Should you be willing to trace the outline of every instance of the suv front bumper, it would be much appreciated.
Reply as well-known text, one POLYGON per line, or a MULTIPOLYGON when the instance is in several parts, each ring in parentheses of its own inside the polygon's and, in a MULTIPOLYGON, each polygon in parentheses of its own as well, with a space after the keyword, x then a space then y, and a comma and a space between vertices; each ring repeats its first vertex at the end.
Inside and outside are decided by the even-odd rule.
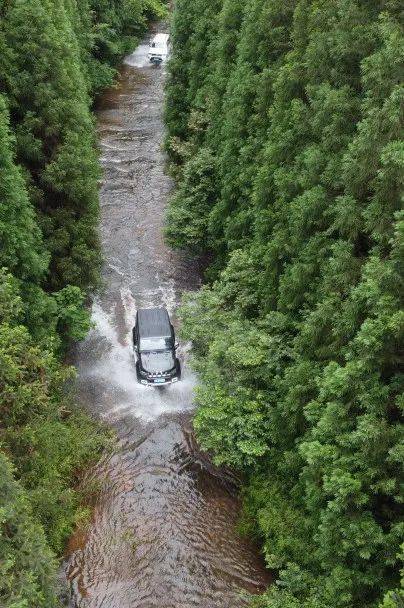
POLYGON ((146 378, 140 378, 139 381, 142 385, 153 386, 163 386, 169 384, 175 383, 179 381, 179 378, 175 376, 175 377, 170 378, 158 377, 150 378, 144 379, 146 378))
POLYGON ((169 384, 176 383, 181 380, 181 368, 178 359, 176 361, 175 369, 171 370, 171 371, 164 374, 158 374, 148 373, 140 369, 139 361, 136 361, 136 370, 137 380, 140 384, 150 386, 164 386, 169 384))

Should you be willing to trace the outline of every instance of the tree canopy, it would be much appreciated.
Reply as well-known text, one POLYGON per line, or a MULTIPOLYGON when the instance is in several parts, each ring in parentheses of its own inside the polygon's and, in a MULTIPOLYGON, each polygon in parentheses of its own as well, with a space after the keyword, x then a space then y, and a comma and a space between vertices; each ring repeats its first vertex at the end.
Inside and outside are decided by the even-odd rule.
POLYGON ((95 96, 114 81, 117 64, 125 51, 135 47, 137 39, 145 30, 149 19, 163 16, 165 3, 154 0, 0 0, 0 605, 5 608, 49 608, 59 605, 56 583, 57 564, 55 557, 62 554, 66 539, 77 522, 89 516, 77 487, 78 471, 91 463, 108 442, 108 433, 74 404, 65 388, 75 371, 62 363, 65 350, 70 341, 83 339, 91 324, 85 303, 92 290, 99 285, 101 258, 98 236, 98 180, 100 173, 92 107, 95 96))
POLYGON ((404 47, 400 2, 265 0, 195 2, 177 0, 173 21, 173 54, 167 86, 166 121, 168 130, 166 145, 178 183, 168 211, 166 233, 169 244, 210 256, 206 285, 196 295, 186 296, 182 309, 184 337, 193 341, 194 364, 200 375, 195 426, 202 445, 213 452, 217 462, 229 464, 245 471, 243 529, 260 540, 268 567, 277 572, 277 582, 256 605, 267 608, 364 608, 400 605, 399 576, 400 544, 403 540, 402 507, 402 438, 403 241, 402 197, 404 168, 402 71, 404 47))

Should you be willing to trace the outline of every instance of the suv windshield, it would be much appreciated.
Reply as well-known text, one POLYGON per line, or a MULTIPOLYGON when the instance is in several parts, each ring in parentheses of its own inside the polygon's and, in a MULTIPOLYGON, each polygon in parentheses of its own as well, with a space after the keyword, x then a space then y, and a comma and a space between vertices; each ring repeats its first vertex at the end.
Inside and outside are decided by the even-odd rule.
POLYGON ((154 351, 161 351, 173 348, 172 347, 172 339, 168 337, 163 338, 157 337, 152 337, 148 338, 141 338, 139 346, 141 352, 154 351))

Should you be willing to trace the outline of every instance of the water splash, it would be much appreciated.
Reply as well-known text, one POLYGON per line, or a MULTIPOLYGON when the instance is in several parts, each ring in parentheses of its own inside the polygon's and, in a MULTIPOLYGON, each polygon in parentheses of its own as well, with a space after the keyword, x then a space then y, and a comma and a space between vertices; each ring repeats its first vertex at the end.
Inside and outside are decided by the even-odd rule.
POLYGON ((149 57, 148 59, 149 45, 147 44, 140 44, 132 54, 125 58, 125 64, 137 68, 142 68, 150 66, 149 57))
POLYGON ((92 398, 97 392, 100 411, 100 417, 110 422, 116 421, 122 416, 130 415, 148 422, 164 414, 192 410, 192 394, 195 383, 195 376, 189 368, 185 355, 189 349, 185 344, 178 352, 182 365, 182 379, 180 383, 158 388, 144 386, 138 383, 136 378, 135 363, 131 343, 131 328, 136 311, 136 303, 130 291, 126 288, 121 290, 122 304, 127 324, 122 338, 116 324, 116 306, 109 314, 104 310, 99 302, 94 302, 92 310, 92 319, 94 326, 85 342, 81 347, 78 365, 80 390, 86 390, 89 385, 93 387, 92 398))

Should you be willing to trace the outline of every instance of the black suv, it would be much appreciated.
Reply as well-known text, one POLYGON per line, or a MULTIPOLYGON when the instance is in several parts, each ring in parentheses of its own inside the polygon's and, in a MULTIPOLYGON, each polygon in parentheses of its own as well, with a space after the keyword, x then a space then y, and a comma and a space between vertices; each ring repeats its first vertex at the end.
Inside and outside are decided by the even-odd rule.
POLYGON ((150 309, 139 309, 136 315, 136 323, 133 329, 133 347, 136 358, 136 370, 138 383, 149 385, 162 385, 179 381, 181 377, 180 364, 175 351, 178 345, 175 341, 174 329, 170 321, 166 308, 152 308, 150 309))

